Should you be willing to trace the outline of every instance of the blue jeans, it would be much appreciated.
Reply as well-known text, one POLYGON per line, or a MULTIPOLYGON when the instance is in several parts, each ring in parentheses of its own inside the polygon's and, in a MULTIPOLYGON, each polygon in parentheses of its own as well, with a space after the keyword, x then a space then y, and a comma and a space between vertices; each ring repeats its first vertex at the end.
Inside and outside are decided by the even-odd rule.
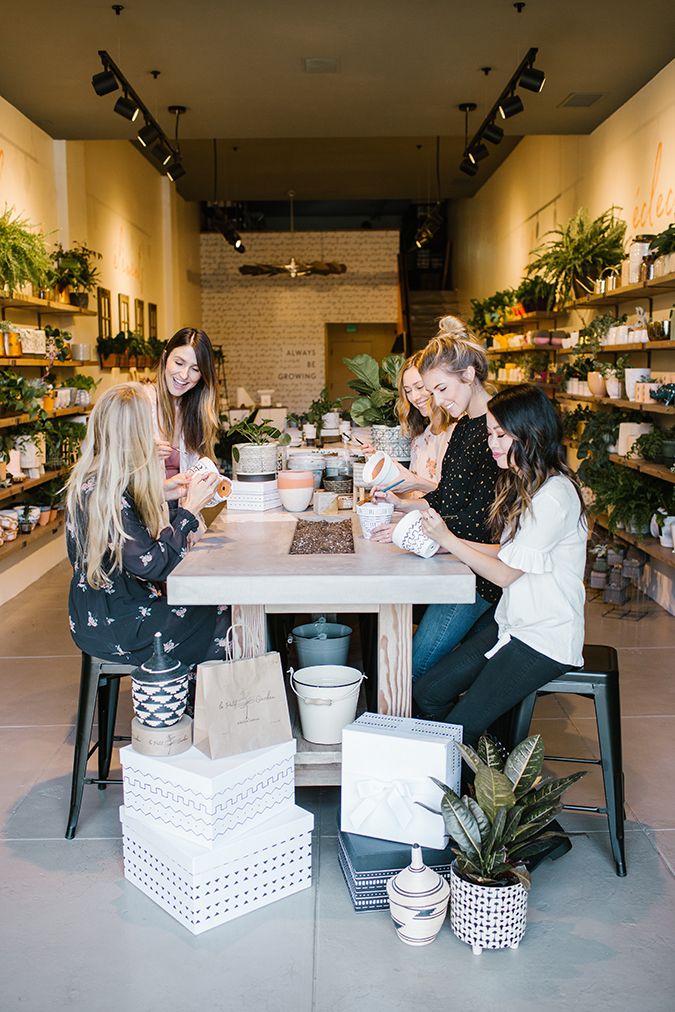
POLYGON ((424 675, 459 643, 483 614, 494 606, 476 593, 475 602, 470 604, 433 604, 429 605, 413 637, 412 650, 412 682, 424 675))

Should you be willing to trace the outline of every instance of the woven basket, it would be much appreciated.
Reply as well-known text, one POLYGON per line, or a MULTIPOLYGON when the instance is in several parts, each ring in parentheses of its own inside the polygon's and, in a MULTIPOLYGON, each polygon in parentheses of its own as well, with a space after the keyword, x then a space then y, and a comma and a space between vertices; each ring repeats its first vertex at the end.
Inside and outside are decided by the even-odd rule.
POLYGON ((472 946, 474 954, 479 954, 485 949, 517 948, 524 934, 526 926, 528 893, 520 882, 504 886, 485 886, 470 882, 459 876, 453 864, 451 871, 451 887, 450 916, 452 930, 459 939, 472 946))

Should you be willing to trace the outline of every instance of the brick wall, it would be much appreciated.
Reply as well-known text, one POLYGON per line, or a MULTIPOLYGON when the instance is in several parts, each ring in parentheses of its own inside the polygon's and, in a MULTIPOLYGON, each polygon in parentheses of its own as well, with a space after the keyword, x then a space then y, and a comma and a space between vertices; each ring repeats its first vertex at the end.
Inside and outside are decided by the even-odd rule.
POLYGON ((244 386, 255 399, 257 389, 275 389, 274 400, 294 411, 305 410, 325 383, 325 323, 394 323, 397 318, 397 273, 398 233, 394 231, 345 232, 245 233, 246 254, 239 256, 219 234, 201 235, 202 324, 215 345, 223 347, 230 400, 233 404, 237 386, 244 386), (288 276, 256 277, 242 276, 237 270, 242 263, 287 263, 292 255, 298 260, 328 260, 346 263, 347 273, 341 276, 294 278, 288 276))

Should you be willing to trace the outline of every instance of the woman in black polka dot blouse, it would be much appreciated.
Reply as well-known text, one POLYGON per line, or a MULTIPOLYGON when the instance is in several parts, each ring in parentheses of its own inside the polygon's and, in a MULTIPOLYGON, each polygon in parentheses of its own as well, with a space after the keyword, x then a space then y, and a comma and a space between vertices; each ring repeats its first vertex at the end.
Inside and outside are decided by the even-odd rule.
MULTIPOLYGON (((486 406, 491 395, 483 388, 489 368, 484 351, 472 338, 463 322, 453 316, 440 319, 438 335, 428 343, 417 366, 427 388, 438 405, 459 420, 452 434, 443 462, 439 486, 422 500, 404 500, 390 493, 375 493, 373 498, 393 502, 398 510, 425 509, 432 506, 461 538, 478 543, 492 543, 487 515, 495 498, 495 485, 499 470, 487 443, 486 406)), ((459 643, 480 617, 495 607, 501 592, 496 586, 479 577, 476 582, 476 598, 473 604, 435 604, 428 607, 413 639, 413 680, 420 677, 459 643)), ((390 541, 393 525, 388 525, 371 534, 373 540, 390 541)))

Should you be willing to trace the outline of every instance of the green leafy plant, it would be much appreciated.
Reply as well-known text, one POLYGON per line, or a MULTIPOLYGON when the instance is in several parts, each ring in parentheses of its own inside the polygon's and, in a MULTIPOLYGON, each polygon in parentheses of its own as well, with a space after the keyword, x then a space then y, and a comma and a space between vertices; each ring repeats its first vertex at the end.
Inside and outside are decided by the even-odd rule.
POLYGON ((69 359, 70 355, 70 343, 72 339, 72 333, 68 331, 46 325, 44 329, 46 336, 53 342, 53 346, 56 350, 55 358, 60 361, 65 361, 69 359))
POLYGON ((317 435, 320 434, 323 423, 323 416, 329 412, 340 411, 342 402, 344 398, 331 399, 328 395, 328 391, 325 386, 321 391, 318 398, 312 401, 307 412, 307 421, 311 424, 315 425, 317 430, 317 435))
POLYGON ((472 315, 468 321, 469 328, 478 334, 487 335, 495 333, 504 323, 509 316, 516 301, 515 292, 512 288, 496 291, 493 295, 481 300, 471 299, 472 315))
POLYGON ((395 410, 398 376, 406 357, 401 354, 388 354, 379 365, 371 355, 363 354, 350 358, 343 358, 343 362, 357 378, 349 382, 349 386, 358 396, 352 402, 350 411, 352 420, 358 426, 377 424, 395 428, 399 423, 395 410))
POLYGON ((609 376, 613 376, 617 379, 622 380, 625 378, 625 369, 629 362, 628 356, 624 355, 620 355, 615 358, 613 365, 606 367, 605 375, 609 376))
POLYGON ((43 391, 42 387, 28 381, 21 375, 9 369, 2 369, 0 373, 0 410, 4 410, 5 414, 20 414, 25 413, 33 418, 40 410, 37 402, 43 391))
POLYGON ((77 243, 70 249, 65 250, 59 242, 56 249, 50 254, 52 265, 49 276, 50 285, 60 292, 70 287, 75 292, 91 292, 97 285, 99 278, 96 261, 101 259, 101 254, 89 248, 85 244, 77 243))
POLYGON ((443 783, 432 778, 443 792, 441 810, 448 834, 452 838, 457 870, 464 878, 481 885, 501 885, 520 882, 528 889, 531 882, 524 861, 548 848, 556 834, 544 831, 562 809, 561 797, 568 788, 584 776, 586 772, 577 772, 563 778, 545 779, 542 775, 544 748, 540 734, 523 739, 504 760, 495 745, 485 737, 479 740, 477 751, 464 744, 456 745, 465 761, 474 772, 474 797, 466 795, 461 798, 443 783))
POLYGON ((70 388, 93 392, 101 380, 96 380, 92 377, 78 373, 61 382, 60 386, 70 388))
POLYGON ((286 420, 286 428, 301 428, 308 420, 308 415, 305 413, 298 413, 288 412, 286 420))
POLYGON ((660 257, 675 252, 675 223, 668 226, 668 228, 655 236, 650 243, 650 250, 656 257, 660 257))
POLYGON ((0 286, 5 286, 11 294, 30 283, 39 288, 46 284, 49 268, 49 259, 46 248, 44 235, 34 230, 33 226, 25 219, 13 214, 13 209, 6 206, 0 217, 0 286))
POLYGON ((588 421, 593 416, 593 409, 587 406, 579 405, 574 410, 562 412, 562 417, 563 437, 568 439, 576 436, 579 425, 588 421))
MULTIPOLYGON (((155 336, 150 336, 147 341, 147 353, 155 364, 158 362, 162 355, 167 342, 161 340, 155 336)), ((220 352, 222 357, 222 349, 213 349, 220 352)), ((218 357, 216 357, 216 361, 218 361, 218 357)))
POLYGON ((292 439, 288 433, 282 433, 279 429, 272 425, 269 419, 263 419, 259 422, 254 421, 258 411, 257 407, 245 418, 232 425, 223 433, 216 448, 219 456, 225 456, 229 448, 234 462, 239 462, 239 452, 235 443, 249 443, 259 445, 275 441, 281 445, 288 445, 292 439))
POLYGON ((585 208, 581 208, 564 227, 548 231, 547 235, 551 237, 534 250, 526 272, 528 276, 540 275, 555 287, 555 300, 557 305, 563 306, 573 298, 593 291, 593 282, 606 269, 617 269, 625 257, 624 248, 626 223, 614 216, 613 206, 592 220, 585 208))
POLYGON ((597 362, 593 357, 585 355, 576 355, 572 357, 561 366, 559 373, 564 380, 571 379, 578 379, 586 382, 589 372, 596 371, 597 362))
POLYGON ((535 275, 523 279, 515 290, 514 297, 516 302, 522 304, 523 308, 526 313, 538 311, 548 311, 553 307, 555 296, 555 286, 540 275, 535 275))
POLYGON ((607 335, 610 328, 624 323, 628 319, 625 314, 618 318, 613 315, 608 313, 597 316, 588 324, 580 329, 578 347, 592 355, 595 356, 602 350, 602 341, 607 335))
POLYGON ((547 350, 543 349, 525 353, 522 355, 519 361, 521 366, 525 372, 528 380, 539 379, 542 377, 547 377, 549 362, 549 355, 547 350))

